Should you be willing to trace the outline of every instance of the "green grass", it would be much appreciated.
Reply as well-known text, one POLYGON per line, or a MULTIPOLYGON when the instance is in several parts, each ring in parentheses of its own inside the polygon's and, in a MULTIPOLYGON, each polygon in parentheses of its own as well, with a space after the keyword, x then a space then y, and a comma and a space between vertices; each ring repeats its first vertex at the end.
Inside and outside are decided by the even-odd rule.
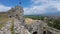
POLYGON ((41 20, 39 19, 43 20, 44 18, 44 16, 34 15, 28 15, 24 17, 26 18, 30 18, 34 20, 41 20))
POLYGON ((0 31, 1 29, 4 25, 2 24, 0 24, 0 31))
POLYGON ((12 24, 10 30, 12 34, 14 34, 14 24, 12 24))
POLYGON ((12 24, 10 28, 11 34, 14 34, 14 22, 12 18, 11 22, 12 20, 12 24))
POLYGON ((0 21, 4 18, 0 17, 0 21))
POLYGON ((0 22, 0 29, 5 26, 6 22, 7 24, 8 19, 7 18, 3 20, 0 22))

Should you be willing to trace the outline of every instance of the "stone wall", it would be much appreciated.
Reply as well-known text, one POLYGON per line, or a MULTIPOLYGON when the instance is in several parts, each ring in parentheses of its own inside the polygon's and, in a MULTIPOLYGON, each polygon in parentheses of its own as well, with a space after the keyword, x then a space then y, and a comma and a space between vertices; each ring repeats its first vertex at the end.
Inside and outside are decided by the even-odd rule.
POLYGON ((47 27, 47 30, 54 34, 60 34, 60 30, 55 29, 50 27, 47 27))
POLYGON ((17 7, 11 9, 11 10, 8 11, 8 17, 14 17, 19 20, 20 20, 21 24, 24 25, 24 18, 23 11, 24 13, 23 8, 24 7, 19 6, 15 6, 17 7))
POLYGON ((42 23, 42 34, 45 30, 46 32, 46 34, 60 34, 60 30, 53 28, 48 26, 46 22, 42 22, 41 25, 42 23))
POLYGON ((8 23, 4 27, 2 27, 2 29, 0 30, 0 34, 32 34, 24 27, 24 15, 23 14, 24 11, 23 11, 23 8, 19 6, 16 6, 15 8, 13 8, 7 12, 9 18, 9 21, 7 21, 8 23), (12 28, 10 28, 11 24, 13 24, 13 27, 12 28), (13 31, 12 31, 13 28, 13 31), (13 21, 11 22, 11 21, 13 21), (10 30, 11 29, 11 30, 10 30))

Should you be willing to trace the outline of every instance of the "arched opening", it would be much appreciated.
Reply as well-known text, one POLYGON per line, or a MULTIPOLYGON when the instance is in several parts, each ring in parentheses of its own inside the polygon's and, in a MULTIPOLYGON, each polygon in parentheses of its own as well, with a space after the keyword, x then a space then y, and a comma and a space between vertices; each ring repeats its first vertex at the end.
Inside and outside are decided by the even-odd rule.
POLYGON ((10 16, 9 16, 10 18, 12 17, 10 16))
POLYGON ((18 14, 15 15, 18 16, 18 14))
POLYGON ((48 31, 47 30, 47 34, 54 34, 52 32, 48 31))
POLYGON ((18 34, 20 33, 15 33, 18 34))
POLYGON ((46 31, 43 31, 43 34, 46 34, 46 31))
POLYGON ((36 31, 34 32, 33 33, 33 34, 37 34, 37 31, 36 31))

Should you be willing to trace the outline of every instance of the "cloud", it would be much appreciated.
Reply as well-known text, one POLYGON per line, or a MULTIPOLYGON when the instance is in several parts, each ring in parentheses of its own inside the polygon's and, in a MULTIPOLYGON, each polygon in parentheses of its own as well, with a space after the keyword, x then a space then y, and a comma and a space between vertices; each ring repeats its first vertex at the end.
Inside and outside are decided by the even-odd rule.
POLYGON ((46 11, 44 12, 49 13, 54 13, 59 12, 58 9, 53 6, 50 6, 44 10, 46 11))
POLYGON ((39 14, 43 14, 45 10, 44 11, 45 7, 43 9, 42 7, 44 6, 33 6, 29 8, 24 8, 24 14, 26 15, 30 15, 39 14))
POLYGON ((7 11, 11 9, 12 8, 4 5, 0 5, 0 12, 2 12, 3 10, 3 12, 7 11))
MULTIPOLYGON (((24 7, 24 14, 28 15, 37 14, 42 14, 49 13, 56 12, 60 11, 60 0, 31 0, 32 5, 31 3, 30 6, 31 7, 24 7), (48 11, 48 9, 49 9, 49 10, 48 11), (53 9, 55 10, 52 10, 53 9)), ((7 11, 12 8, 4 5, 1 5, 0 3, 0 12, 3 11, 7 11)))
POLYGON ((32 4, 30 5, 31 7, 30 8, 28 7, 28 8, 24 8, 25 13, 24 14, 44 14, 44 13, 49 13, 49 12, 52 13, 52 12, 57 12, 60 11, 60 0, 31 0, 32 4), (53 11, 52 9, 54 9, 53 11), (50 9, 48 10, 48 9, 50 9), (55 10, 56 9, 56 11, 55 10), (50 11, 49 11, 50 10, 50 11))
POLYGON ((40 4, 40 3, 44 4, 48 1, 46 0, 32 0, 32 3, 35 4, 40 4))
POLYGON ((60 3, 60 0, 31 0, 34 4, 43 3, 60 3))

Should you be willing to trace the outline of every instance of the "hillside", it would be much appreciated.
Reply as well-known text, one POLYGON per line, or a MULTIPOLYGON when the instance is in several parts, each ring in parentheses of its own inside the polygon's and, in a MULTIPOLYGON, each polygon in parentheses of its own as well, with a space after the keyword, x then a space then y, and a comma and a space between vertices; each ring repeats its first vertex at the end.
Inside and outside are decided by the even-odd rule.
POLYGON ((34 20, 30 18, 25 18, 25 23, 27 24, 31 24, 37 22, 39 20, 34 20))

